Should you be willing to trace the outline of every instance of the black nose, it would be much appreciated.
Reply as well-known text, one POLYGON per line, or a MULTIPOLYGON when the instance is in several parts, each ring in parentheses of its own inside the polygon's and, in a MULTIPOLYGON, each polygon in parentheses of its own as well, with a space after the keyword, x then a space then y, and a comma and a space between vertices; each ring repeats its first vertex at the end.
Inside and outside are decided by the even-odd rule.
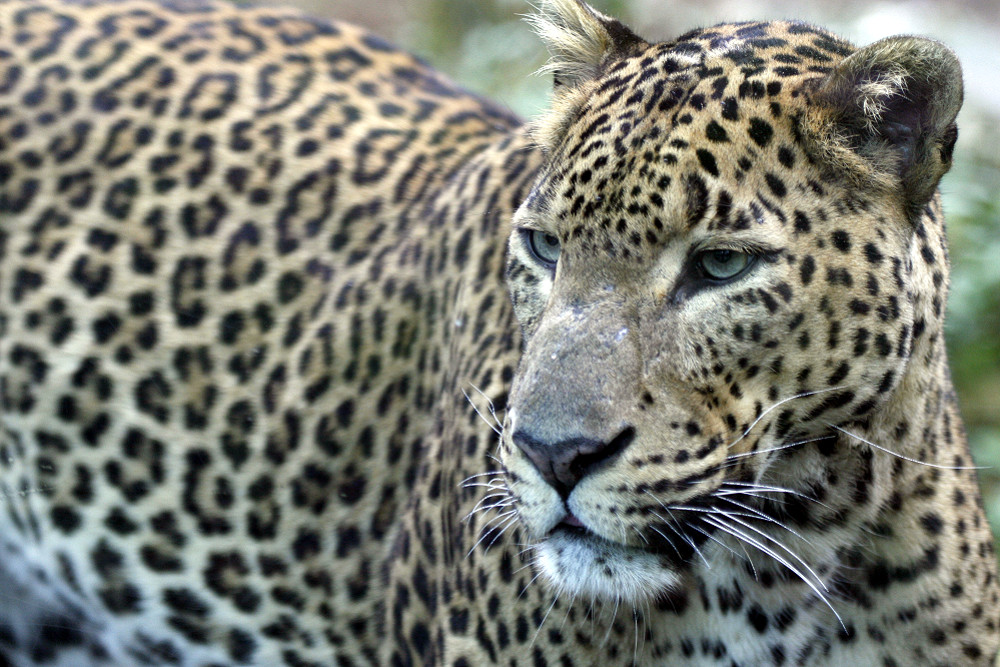
POLYGON ((531 433, 520 430, 514 432, 512 438, 515 444, 525 453, 548 483, 565 499, 580 480, 599 464, 613 457, 627 447, 635 436, 635 429, 630 426, 625 428, 615 437, 607 442, 581 437, 554 442, 547 442, 534 437, 531 433))

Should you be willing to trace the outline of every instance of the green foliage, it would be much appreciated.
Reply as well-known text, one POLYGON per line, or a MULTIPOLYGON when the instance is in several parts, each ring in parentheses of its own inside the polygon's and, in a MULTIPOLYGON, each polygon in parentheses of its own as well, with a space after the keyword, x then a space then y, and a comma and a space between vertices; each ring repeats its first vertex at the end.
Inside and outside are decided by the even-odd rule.
MULTIPOLYGON (((967 427, 974 458, 984 469, 980 471, 985 506, 996 536, 1000 531, 1000 389, 1000 202, 995 198, 1000 191, 1000 162, 993 151, 980 154, 972 145, 960 159, 945 185, 952 258, 952 281, 947 332, 953 377, 967 427)), ((993 147, 1000 141, 996 120, 987 125, 995 130, 978 147, 993 147)))

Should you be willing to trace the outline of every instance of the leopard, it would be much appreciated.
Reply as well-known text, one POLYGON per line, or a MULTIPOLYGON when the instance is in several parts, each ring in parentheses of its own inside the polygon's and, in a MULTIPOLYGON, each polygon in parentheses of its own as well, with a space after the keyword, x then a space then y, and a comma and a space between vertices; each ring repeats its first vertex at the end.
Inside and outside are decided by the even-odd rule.
POLYGON ((789 21, 728 22, 655 43, 579 0, 541 0, 529 20, 551 54, 552 96, 547 109, 528 122, 364 29, 279 7, 238 7, 221 0, 0 0, 0 665, 229 667, 626 665, 655 666, 989 665, 999 647, 997 562, 948 366, 944 335, 949 260, 938 183, 952 163, 963 88, 955 53, 931 38, 903 35, 859 47, 811 23, 789 21))

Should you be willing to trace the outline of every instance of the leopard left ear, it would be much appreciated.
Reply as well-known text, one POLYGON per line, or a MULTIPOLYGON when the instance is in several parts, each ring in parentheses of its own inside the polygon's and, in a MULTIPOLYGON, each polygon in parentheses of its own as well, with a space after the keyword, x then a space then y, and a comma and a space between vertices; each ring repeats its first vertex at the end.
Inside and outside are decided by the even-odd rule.
POLYGON ((835 155, 838 148, 845 149, 862 158, 868 172, 863 178, 884 182, 897 176, 911 213, 918 211, 931 199, 943 174, 950 168, 957 135, 956 116, 962 104, 963 93, 961 68, 957 57, 948 47, 934 40, 910 36, 897 36, 881 40, 849 55, 821 80, 813 96, 819 111, 833 125, 821 129, 822 135, 829 138, 828 152, 837 166, 850 167, 835 155))

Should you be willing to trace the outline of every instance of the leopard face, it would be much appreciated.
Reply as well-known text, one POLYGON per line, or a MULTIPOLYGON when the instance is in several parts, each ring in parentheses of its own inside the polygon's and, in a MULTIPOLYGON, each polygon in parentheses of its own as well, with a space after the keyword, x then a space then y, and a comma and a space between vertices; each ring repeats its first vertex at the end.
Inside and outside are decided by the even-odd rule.
MULTIPOLYGON (((527 342, 512 390, 500 451, 522 527, 536 544, 539 568, 555 589, 576 596, 645 604, 681 587, 684 573, 721 550, 747 547, 775 559, 802 581, 820 589, 826 583, 810 564, 832 558, 831 541, 808 541, 788 524, 788 506, 817 494, 833 499, 871 474, 848 460, 860 453, 874 468, 884 467, 898 439, 870 441, 873 424, 902 418, 900 397, 936 359, 926 344, 941 320, 946 270, 934 185, 949 164, 961 91, 956 61, 944 47, 927 41, 890 40, 859 51, 828 32, 800 23, 718 25, 654 47, 620 34, 615 53, 602 56, 592 75, 564 86, 555 112, 535 129, 548 159, 514 218, 507 268, 511 296, 527 342), (845 466, 838 479, 823 479, 832 460, 845 466), (933 66, 919 63, 928 52, 937 60, 933 66)), ((819 503, 803 507, 815 525, 831 525, 842 507, 819 503)), ((858 514, 874 517, 881 492, 858 514)))

